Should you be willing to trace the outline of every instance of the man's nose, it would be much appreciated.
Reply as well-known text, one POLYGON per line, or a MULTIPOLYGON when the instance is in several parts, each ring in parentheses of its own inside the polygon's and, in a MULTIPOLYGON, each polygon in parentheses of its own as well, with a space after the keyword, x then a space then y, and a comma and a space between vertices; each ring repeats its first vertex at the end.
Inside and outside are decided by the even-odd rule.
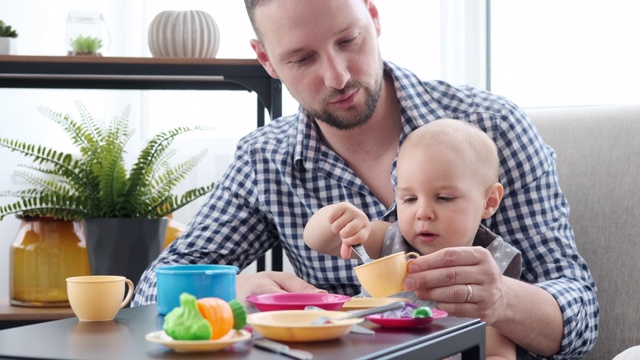
POLYGON ((342 57, 333 54, 326 57, 325 64, 323 71, 324 81, 326 87, 336 89, 343 89, 349 80, 350 76, 346 62, 342 57))

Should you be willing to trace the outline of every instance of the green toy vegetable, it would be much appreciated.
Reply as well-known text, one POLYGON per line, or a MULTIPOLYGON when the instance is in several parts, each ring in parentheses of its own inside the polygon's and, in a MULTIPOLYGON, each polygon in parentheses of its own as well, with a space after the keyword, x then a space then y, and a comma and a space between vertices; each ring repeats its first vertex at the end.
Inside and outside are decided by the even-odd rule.
POLYGON ((244 328, 247 324, 246 319, 246 311, 243 305, 237 300, 234 299, 228 302, 232 310, 234 317, 234 323, 233 328, 236 330, 240 330, 244 328))
POLYGON ((411 314, 411 318, 426 318, 434 316, 430 308, 425 306, 426 307, 420 307, 413 310, 411 314))
POLYGON ((187 293, 180 294, 180 307, 176 307, 165 316, 163 328, 166 334, 175 340, 206 340, 210 339, 212 332, 209 322, 203 318, 196 305, 196 297, 187 293))

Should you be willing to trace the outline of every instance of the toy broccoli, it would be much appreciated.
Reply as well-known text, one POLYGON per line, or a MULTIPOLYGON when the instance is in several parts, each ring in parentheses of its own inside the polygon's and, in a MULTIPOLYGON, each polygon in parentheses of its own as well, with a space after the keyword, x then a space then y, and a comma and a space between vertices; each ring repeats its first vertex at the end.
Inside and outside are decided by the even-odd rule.
POLYGON ((428 307, 424 306, 426 307, 419 307, 413 310, 411 314, 412 319, 413 318, 425 318, 432 317, 433 315, 432 310, 428 307))
POLYGON ((203 318, 196 304, 196 297, 187 293, 180 294, 180 302, 181 306, 175 308, 166 315, 163 327, 165 333, 175 340, 207 340, 211 338, 212 330, 208 321, 203 318))

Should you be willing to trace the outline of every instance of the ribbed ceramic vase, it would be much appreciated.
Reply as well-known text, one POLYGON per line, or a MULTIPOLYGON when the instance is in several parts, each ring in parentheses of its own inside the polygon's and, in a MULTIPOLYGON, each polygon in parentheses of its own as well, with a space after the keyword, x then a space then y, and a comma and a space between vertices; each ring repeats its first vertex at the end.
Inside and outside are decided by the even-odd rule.
POLYGON ((198 10, 187 10, 183 11, 164 11, 158 14, 152 21, 149 27, 148 38, 149 47, 151 52, 154 57, 185 57, 208 58, 215 58, 219 47, 219 31, 216 23, 212 16, 206 12, 198 10))

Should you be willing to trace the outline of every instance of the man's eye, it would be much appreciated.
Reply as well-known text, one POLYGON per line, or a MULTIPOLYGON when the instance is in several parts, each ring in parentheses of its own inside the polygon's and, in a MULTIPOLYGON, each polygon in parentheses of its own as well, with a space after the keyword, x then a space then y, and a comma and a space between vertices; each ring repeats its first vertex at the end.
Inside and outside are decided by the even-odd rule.
POLYGON ((339 42, 340 45, 347 45, 353 42, 355 40, 352 38, 347 38, 349 39, 344 39, 339 42))
POLYGON ((304 64, 308 59, 310 57, 304 56, 306 57, 299 58, 292 61, 290 62, 297 65, 299 65, 304 64))
POLYGON ((290 64, 297 65, 304 65, 308 63, 312 60, 313 56, 314 55, 306 55, 301 57, 293 59, 287 62, 290 64))
POLYGON ((361 33, 357 33, 352 36, 347 38, 341 39, 338 43, 338 45, 343 46, 349 46, 353 45, 358 44, 358 40, 362 37, 360 37, 361 33))

